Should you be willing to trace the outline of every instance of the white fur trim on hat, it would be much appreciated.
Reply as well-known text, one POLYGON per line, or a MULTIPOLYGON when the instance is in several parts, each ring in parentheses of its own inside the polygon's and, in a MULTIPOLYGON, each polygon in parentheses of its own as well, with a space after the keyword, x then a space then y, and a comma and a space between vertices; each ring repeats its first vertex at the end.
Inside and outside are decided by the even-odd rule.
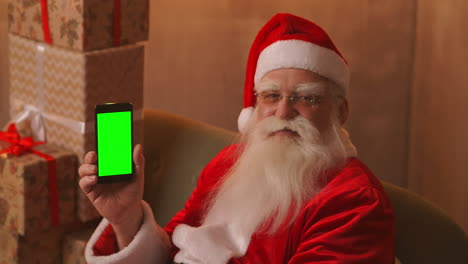
POLYGON ((275 69, 288 68, 295 68, 309 70, 327 78, 333 81, 342 87, 346 92, 349 81, 349 68, 343 59, 334 51, 306 41, 300 40, 282 40, 274 43, 264 49, 259 56, 254 79, 256 85, 265 74, 275 69))
POLYGON ((120 264, 137 263, 141 264, 166 263, 171 245, 169 237, 165 231, 155 222, 151 208, 146 202, 142 201, 142 204, 144 212, 144 218, 142 226, 129 245, 114 254, 107 256, 94 256, 93 247, 98 240, 102 233, 109 224, 108 219, 103 219, 91 237, 86 246, 85 253, 85 257, 88 264, 120 264))
POLYGON ((246 107, 248 108, 243 108, 238 118, 238 128, 241 133, 245 133, 247 129, 249 121, 250 120, 252 116, 254 111, 254 107, 246 107))

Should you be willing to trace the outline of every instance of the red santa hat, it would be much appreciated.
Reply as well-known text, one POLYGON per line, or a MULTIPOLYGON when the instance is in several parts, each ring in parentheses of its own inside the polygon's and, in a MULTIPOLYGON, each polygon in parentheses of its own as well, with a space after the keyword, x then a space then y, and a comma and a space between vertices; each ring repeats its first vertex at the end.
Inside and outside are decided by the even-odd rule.
POLYGON ((244 107, 239 116, 238 121, 238 127, 241 132, 245 132, 247 124, 252 115, 256 100, 254 93, 254 88, 265 74, 275 69, 288 68, 293 68, 309 70, 329 79, 337 84, 346 93, 349 80, 349 69, 346 61, 327 34, 321 27, 314 23, 303 18, 289 14, 277 14, 266 23, 257 35, 251 47, 248 59, 246 71, 246 77, 244 89, 244 107))

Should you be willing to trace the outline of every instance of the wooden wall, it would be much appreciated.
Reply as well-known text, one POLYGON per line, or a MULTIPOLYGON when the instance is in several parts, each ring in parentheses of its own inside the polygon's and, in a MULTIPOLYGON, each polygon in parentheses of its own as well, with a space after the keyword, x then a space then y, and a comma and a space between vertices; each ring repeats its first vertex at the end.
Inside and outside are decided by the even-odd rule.
POLYGON ((411 96, 412 100, 411 111, 409 170, 408 176, 410 188, 428 198, 444 209, 468 231, 468 90, 468 52, 466 48, 468 41, 467 29, 468 25, 468 1, 459 1, 418 0, 418 9, 415 54, 414 81, 411 96))

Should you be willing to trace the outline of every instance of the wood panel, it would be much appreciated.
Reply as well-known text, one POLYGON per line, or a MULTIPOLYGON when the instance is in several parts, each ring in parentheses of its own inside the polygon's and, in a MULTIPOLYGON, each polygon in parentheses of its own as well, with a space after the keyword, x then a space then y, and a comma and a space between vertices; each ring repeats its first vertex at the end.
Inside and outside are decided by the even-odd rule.
POLYGON ((352 79, 350 96, 351 102, 351 118, 349 124, 351 134, 357 146, 360 156, 380 178, 405 187, 407 183, 407 161, 409 94, 411 87, 411 80, 413 58, 415 1, 365 1, 361 8, 361 33, 354 38, 356 47, 350 51, 352 55, 352 79))
POLYGON ((468 1, 455 1, 419 0, 418 5, 418 13, 415 56, 414 81, 412 94, 411 117, 409 183, 410 188, 428 198, 444 209, 468 231, 468 170, 466 166, 468 159, 468 124, 467 120, 468 108, 468 89, 466 85, 468 78, 466 71, 468 67, 468 53, 466 46, 468 39, 466 32, 468 25, 468 1))
POLYGON ((253 38, 262 25, 277 12, 289 12, 311 19, 325 28, 349 62, 352 72, 350 95, 351 101, 351 116, 348 125, 354 141, 358 147, 360 156, 380 178, 405 186, 406 182, 408 95, 410 89, 414 38, 414 1, 399 0, 391 1, 378 0, 370 1, 361 0, 347 1, 334 0, 326 1, 293 0, 289 1, 271 0, 251 1, 247 0, 235 1, 224 0, 178 1, 160 0, 151 3, 151 33, 146 56, 145 106, 166 110, 235 130, 237 118, 242 106, 242 94, 246 59, 253 38))

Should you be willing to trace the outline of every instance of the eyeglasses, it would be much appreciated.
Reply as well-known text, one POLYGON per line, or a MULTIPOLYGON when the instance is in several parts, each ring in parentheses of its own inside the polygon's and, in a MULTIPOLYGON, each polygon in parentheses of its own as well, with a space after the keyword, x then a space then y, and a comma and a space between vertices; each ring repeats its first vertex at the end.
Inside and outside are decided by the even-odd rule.
POLYGON ((284 98, 286 98, 294 105, 297 103, 302 106, 307 107, 315 106, 320 104, 323 100, 323 96, 315 94, 293 94, 289 96, 280 94, 278 91, 265 91, 253 94, 258 98, 258 102, 269 105, 273 105, 279 102, 284 98))

